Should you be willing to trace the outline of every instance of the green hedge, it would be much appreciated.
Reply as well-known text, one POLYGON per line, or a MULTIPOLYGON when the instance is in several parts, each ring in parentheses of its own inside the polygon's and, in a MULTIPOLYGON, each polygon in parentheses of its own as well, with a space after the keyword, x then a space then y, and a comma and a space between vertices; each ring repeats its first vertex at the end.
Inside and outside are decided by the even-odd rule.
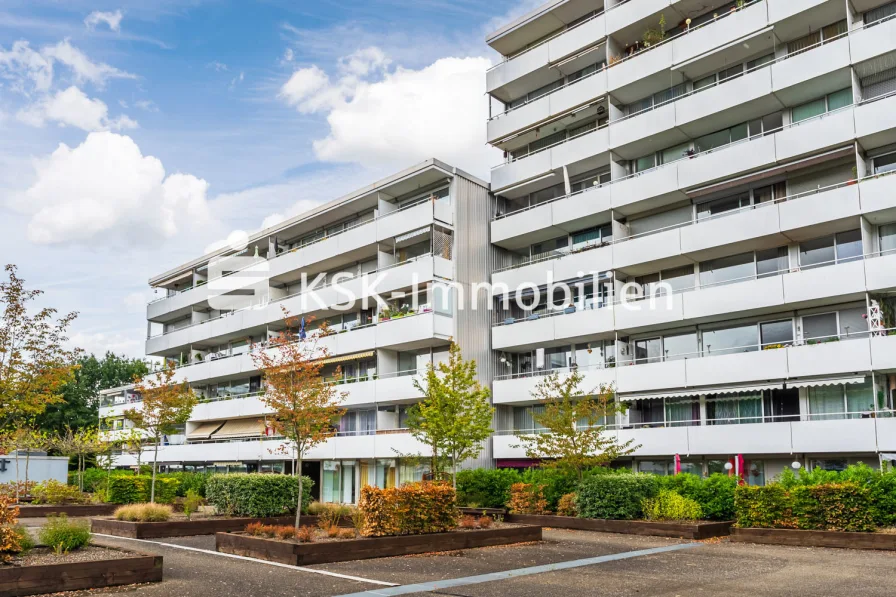
MULTIPOLYGON (((115 476, 110 479, 108 497, 108 502, 119 504, 141 503, 150 501, 152 482, 151 476, 141 475, 129 475, 127 476, 115 476)), ((162 478, 157 476, 155 486, 155 503, 172 503, 176 497, 179 483, 178 479, 162 478)))
MULTIPOLYGON (((276 516, 294 512, 298 496, 298 477, 276 474, 248 473, 237 473, 222 475, 214 474, 208 479, 206 487, 206 497, 209 503, 215 506, 218 512, 229 515, 260 517, 276 516)), ((314 481, 304 476, 303 487, 303 512, 307 511, 307 507, 311 502, 311 489, 314 481)))
MULTIPOLYGON (((157 473, 157 479, 171 479, 177 481, 176 497, 185 497, 188 491, 192 490, 202 497, 205 497, 206 482, 212 473, 182 472, 173 473, 157 473)), ((84 490, 89 493, 93 493, 105 487, 107 476, 112 477, 135 477, 133 471, 116 469, 108 472, 99 468, 90 468, 83 471, 84 490)), ((78 486, 77 473, 71 471, 68 475, 68 485, 78 486)), ((151 473, 143 476, 151 476, 151 473)))
POLYGON ((702 478, 693 474, 683 473, 679 475, 660 477, 660 481, 662 488, 671 490, 686 498, 696 501, 701 507, 703 520, 733 520, 735 516, 734 498, 738 480, 734 477, 718 473, 702 478))
POLYGON ((462 506, 469 506, 485 508, 503 508, 510 499, 510 485, 520 482, 521 477, 519 472, 515 469, 470 469, 457 472, 457 503, 462 506))
POLYGON ((771 484, 764 487, 737 487, 736 494, 737 523, 739 527, 753 528, 796 528, 806 530, 820 530, 866 532, 874 531, 877 527, 875 519, 876 510, 871 488, 849 481, 841 483, 831 483, 820 485, 796 485, 787 490, 783 484, 771 484))
POLYGON ((659 477, 651 474, 640 474, 597 475, 586 479, 578 486, 576 505, 579 517, 584 518, 609 519, 637 519, 643 516, 642 504, 644 499, 655 497, 659 492, 661 485, 659 477))

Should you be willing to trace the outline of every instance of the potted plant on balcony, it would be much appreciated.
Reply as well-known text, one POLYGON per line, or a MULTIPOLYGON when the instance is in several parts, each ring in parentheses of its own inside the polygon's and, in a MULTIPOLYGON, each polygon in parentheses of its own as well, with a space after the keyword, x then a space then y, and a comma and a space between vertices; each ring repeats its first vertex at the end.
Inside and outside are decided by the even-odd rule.
POLYGON ((665 30, 666 21, 664 14, 661 14, 657 29, 649 28, 642 33, 642 40, 645 47, 649 47, 663 41, 666 35, 665 30))

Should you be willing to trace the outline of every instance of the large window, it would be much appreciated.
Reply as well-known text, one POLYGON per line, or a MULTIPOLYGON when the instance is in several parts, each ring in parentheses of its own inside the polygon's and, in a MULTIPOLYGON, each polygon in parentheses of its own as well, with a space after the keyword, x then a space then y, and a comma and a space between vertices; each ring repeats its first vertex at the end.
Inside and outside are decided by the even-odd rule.
POLYGON ((700 264, 700 280, 701 286, 713 286, 751 278, 756 274, 754 253, 750 252, 707 261, 700 264))
POLYGON ((795 123, 853 104, 852 88, 847 88, 795 107, 792 110, 792 122, 795 123))
POLYGON ((794 336, 793 323, 792 319, 780 320, 782 321, 764 322, 760 324, 760 328, 761 342, 764 349, 774 348, 792 345, 794 336))
POLYGON ((804 268, 816 267, 857 260, 862 258, 863 252, 861 229, 856 229, 800 243, 800 265, 804 268))
POLYGON ((889 254, 896 251, 896 223, 892 224, 881 225, 879 231, 880 239, 880 251, 882 255, 889 254))
POLYGON ((827 26, 804 37, 787 43, 787 49, 788 55, 799 53, 807 50, 818 44, 827 43, 848 32, 846 19, 827 26))
POLYGON ((832 341, 841 338, 848 339, 854 337, 859 338, 868 336, 869 328, 865 307, 857 307, 833 312, 802 316, 803 334, 803 340, 810 344, 832 341))
POLYGON ((859 418, 871 416, 875 409, 874 404, 873 387, 870 380, 866 379, 862 384, 853 384, 831 385, 808 388, 810 420, 824 420, 850 418, 859 418))
POLYGON ((709 396, 706 401, 707 424, 712 425, 746 424, 763 422, 763 402, 761 393, 747 393, 736 395, 725 395, 717 397, 709 396))
POLYGON ((880 174, 896 170, 896 152, 884 155, 873 158, 873 170, 874 174, 880 174))
POLYGON ((694 398, 689 398, 671 399, 664 399, 665 408, 666 422, 667 426, 673 427, 686 426, 700 426, 700 407, 699 400, 694 398))
POLYGON ((702 335, 703 353, 706 356, 757 351, 759 343, 757 323, 704 331, 702 335))

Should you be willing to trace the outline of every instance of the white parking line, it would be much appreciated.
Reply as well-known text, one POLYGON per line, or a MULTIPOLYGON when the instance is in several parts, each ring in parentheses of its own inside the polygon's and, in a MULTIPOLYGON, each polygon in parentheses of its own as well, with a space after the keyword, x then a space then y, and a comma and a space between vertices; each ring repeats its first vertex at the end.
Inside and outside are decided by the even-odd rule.
POLYGON ((314 569, 247 557, 187 546, 143 539, 129 538, 105 534, 93 533, 94 536, 101 537, 106 537, 111 539, 133 541, 153 544, 161 546, 190 551, 204 553, 212 555, 259 563, 296 570, 355 581, 390 587, 399 586, 394 583, 375 580, 332 572, 324 570, 314 569))

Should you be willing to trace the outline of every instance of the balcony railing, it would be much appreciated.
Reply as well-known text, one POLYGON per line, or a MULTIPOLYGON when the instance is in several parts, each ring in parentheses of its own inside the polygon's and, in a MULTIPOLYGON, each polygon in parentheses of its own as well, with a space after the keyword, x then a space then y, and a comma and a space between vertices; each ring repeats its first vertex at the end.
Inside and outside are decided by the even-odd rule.
MULTIPOLYGON (((372 218, 354 223, 350 226, 332 234, 328 234, 303 244, 299 247, 295 247, 291 249, 279 249, 276 255, 270 258, 258 257, 258 261, 272 260, 283 255, 295 252, 299 250, 353 230, 361 226, 369 223, 378 221, 389 216, 400 213, 424 203, 432 201, 450 201, 450 195, 445 197, 437 198, 433 196, 426 197, 408 204, 388 213, 378 215, 372 218)), ((238 272, 243 271, 252 267, 258 262, 257 261, 237 269, 224 275, 208 279, 200 284, 179 290, 171 294, 151 300, 148 304, 151 304, 162 301, 212 281, 226 277, 238 272)))

